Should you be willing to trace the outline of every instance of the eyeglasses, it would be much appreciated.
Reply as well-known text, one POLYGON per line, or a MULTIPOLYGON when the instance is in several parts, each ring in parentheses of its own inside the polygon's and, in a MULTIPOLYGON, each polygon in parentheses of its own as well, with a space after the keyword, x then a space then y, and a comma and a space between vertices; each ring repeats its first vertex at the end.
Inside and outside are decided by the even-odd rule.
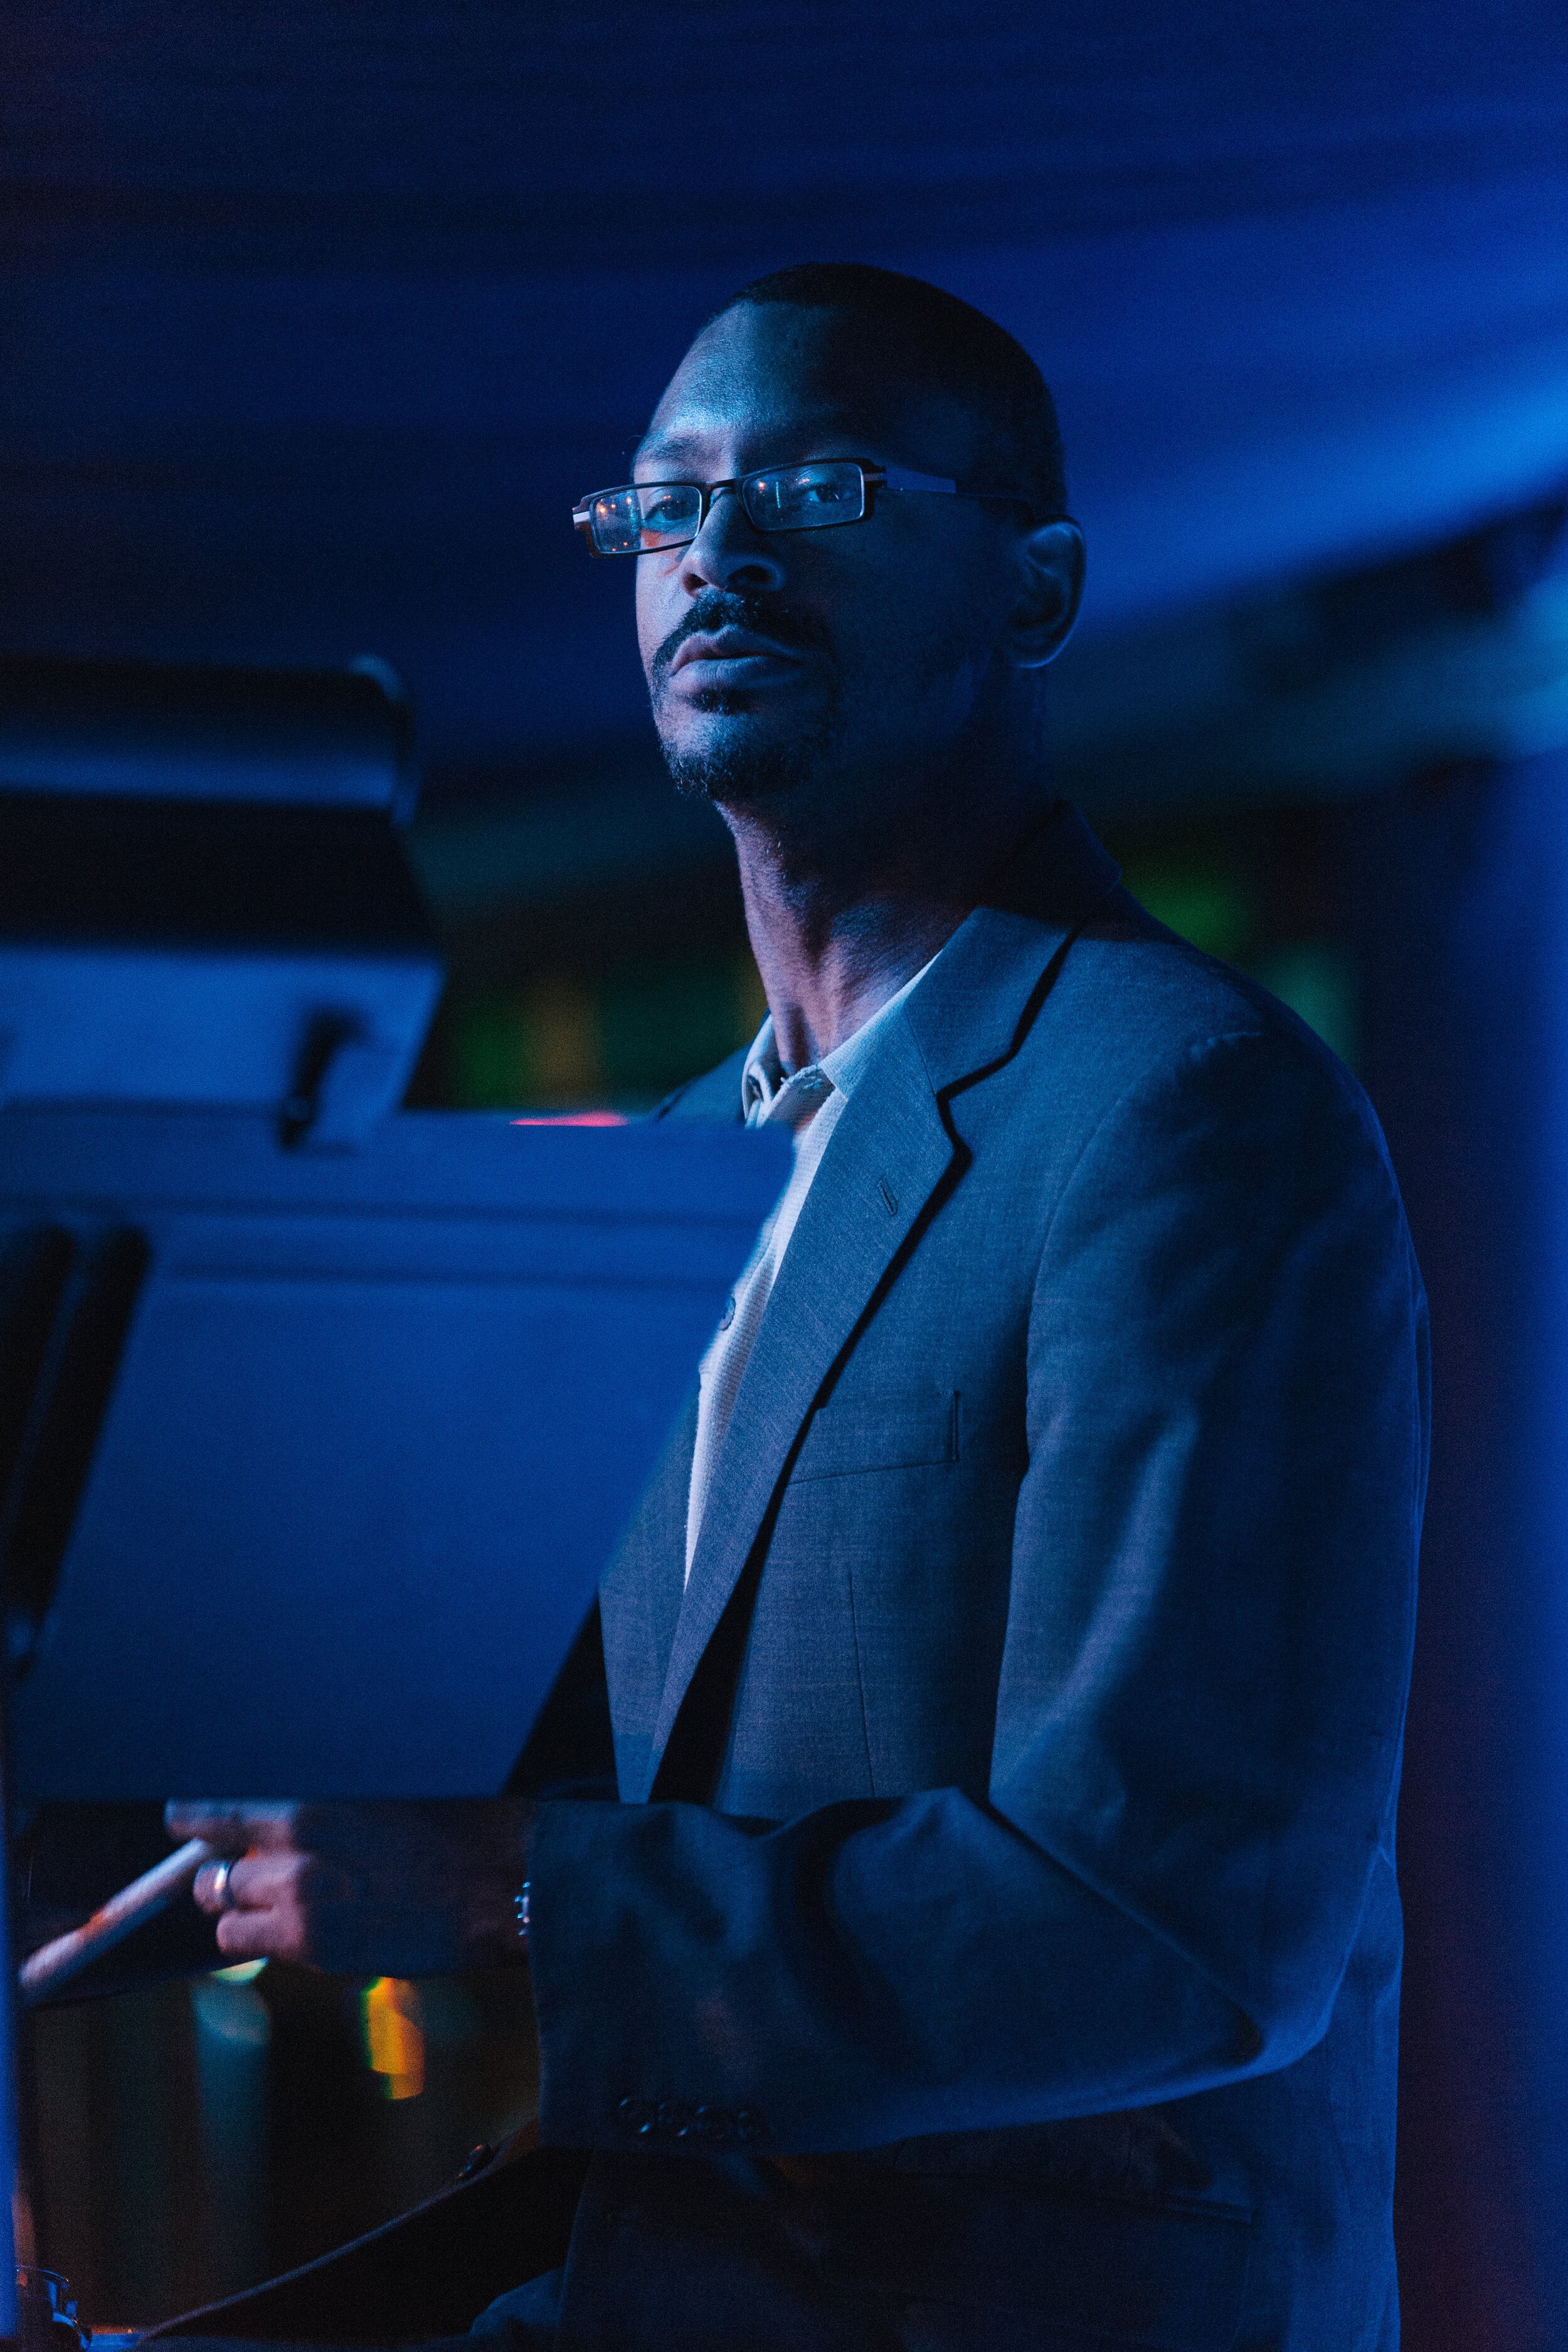
POLYGON ((595 556, 633 555, 689 544, 698 536, 719 493, 737 495, 749 521, 760 531, 821 530, 861 521, 872 512, 876 495, 883 491, 945 494, 1031 505, 1022 493, 1015 491, 961 491, 954 481, 896 467, 863 465, 857 461, 829 460, 755 471, 741 478, 710 483, 666 482, 629 485, 592 493, 574 509, 573 520, 595 556))

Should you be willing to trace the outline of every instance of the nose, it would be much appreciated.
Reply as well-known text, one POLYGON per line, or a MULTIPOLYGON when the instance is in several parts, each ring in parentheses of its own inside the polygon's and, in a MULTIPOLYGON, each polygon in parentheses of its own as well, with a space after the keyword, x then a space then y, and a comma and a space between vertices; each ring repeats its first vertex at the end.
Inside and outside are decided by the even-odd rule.
POLYGON ((715 494, 699 535, 682 551, 681 583, 692 596, 710 586, 739 593, 754 593, 783 588, 785 566, 769 539, 750 522, 738 494, 723 489, 715 494))

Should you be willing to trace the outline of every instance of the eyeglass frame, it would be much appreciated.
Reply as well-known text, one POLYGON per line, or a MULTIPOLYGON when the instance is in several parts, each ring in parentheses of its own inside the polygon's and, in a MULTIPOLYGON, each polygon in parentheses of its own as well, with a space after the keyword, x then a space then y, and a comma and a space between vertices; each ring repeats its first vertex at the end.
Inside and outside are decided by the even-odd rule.
MULTIPOLYGON (((704 528, 715 497, 722 491, 740 497, 744 484, 786 468, 770 466, 750 470, 746 475, 706 483, 678 478, 616 485, 586 494, 573 509, 573 525, 583 535, 592 556, 607 560, 672 551, 693 543, 704 528), (657 547, 605 550, 595 544, 591 511, 595 501, 629 490, 653 490, 675 488, 698 490, 700 499, 697 526, 689 538, 664 541, 657 547)), ((771 530, 746 520, 764 536, 793 530, 821 530, 847 527, 869 520, 874 512, 873 493, 885 489, 897 494, 936 494, 1022 504, 1034 516, 1033 500, 1018 490, 963 490, 953 478, 925 475, 910 469, 841 458, 793 461, 801 467, 815 465, 854 465, 862 477, 862 509, 858 515, 826 523, 774 525, 771 530)))

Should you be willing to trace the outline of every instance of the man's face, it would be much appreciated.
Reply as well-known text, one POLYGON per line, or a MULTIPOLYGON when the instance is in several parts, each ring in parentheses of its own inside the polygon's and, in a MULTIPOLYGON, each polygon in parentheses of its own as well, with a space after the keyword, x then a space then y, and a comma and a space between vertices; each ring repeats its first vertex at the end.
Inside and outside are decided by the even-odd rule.
MULTIPOLYGON (((658 732, 677 782, 729 805, 752 805, 807 788, 868 787, 879 774, 906 781, 942 763, 998 688, 1001 643, 1019 581, 1012 551, 1027 521, 1023 510, 936 494, 881 494, 865 521, 816 531, 759 532, 733 496, 720 496, 692 544, 637 558, 638 636, 658 732)), ((739 305, 700 335, 664 394, 635 462, 637 481, 731 479, 763 467, 829 457, 888 464, 962 481, 971 464, 975 426, 955 404, 915 398, 883 381, 847 349, 843 320, 829 311, 739 305)))

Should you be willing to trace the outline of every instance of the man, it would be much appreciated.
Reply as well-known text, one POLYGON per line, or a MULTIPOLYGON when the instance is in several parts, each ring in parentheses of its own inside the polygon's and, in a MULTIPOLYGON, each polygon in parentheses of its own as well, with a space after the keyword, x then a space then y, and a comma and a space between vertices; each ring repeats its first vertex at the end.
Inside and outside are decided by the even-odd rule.
POLYGON ((599 552, 636 556, 637 624, 657 724, 677 784, 714 800, 730 824, 770 1017, 753 1047, 666 1105, 666 1117, 785 1121, 795 1134, 795 1176, 705 1360, 700 1391, 606 1576, 557 1730, 608 1717, 616 1784, 541 1792, 552 1735, 535 1743, 530 1793, 477 1808, 174 1812, 236 1856, 199 1883, 223 1951, 401 1974, 515 1955, 521 1887, 542 2047, 542 2140, 588 2155, 568 2239, 480 2323, 511 2343, 614 2348, 1157 2346, 1168 2352, 1372 2352, 1397 2336, 1390 2220, 1399 1919, 1392 1843, 1426 1448, 1423 1296, 1379 1130, 1353 1080, 1281 1006, 1152 922, 1047 775, 1042 677, 1073 626, 1083 573, 1048 394, 1027 355, 989 320, 919 281, 847 265, 787 270, 748 289, 702 330, 662 398, 626 488, 578 510, 599 552))

